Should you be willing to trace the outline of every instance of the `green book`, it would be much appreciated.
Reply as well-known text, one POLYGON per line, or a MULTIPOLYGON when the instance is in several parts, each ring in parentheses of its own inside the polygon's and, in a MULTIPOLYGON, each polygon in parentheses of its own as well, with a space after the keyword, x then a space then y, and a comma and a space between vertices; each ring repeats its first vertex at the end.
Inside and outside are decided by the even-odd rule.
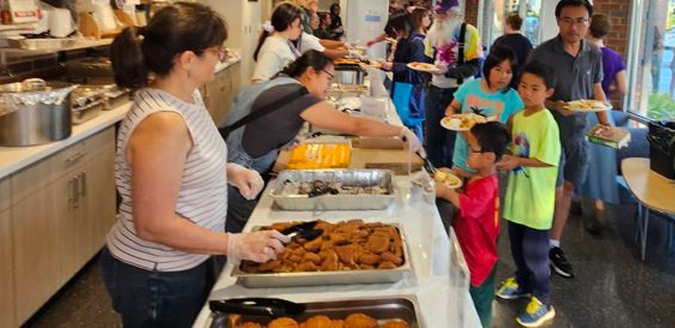
POLYGON ((597 124, 594 126, 585 133, 585 139, 590 142, 601 145, 616 149, 619 149, 626 146, 630 142, 631 136, 629 131, 625 129, 618 128, 613 126, 606 126, 599 124, 597 124), (606 130, 611 130, 612 132, 610 136, 607 135, 606 130))

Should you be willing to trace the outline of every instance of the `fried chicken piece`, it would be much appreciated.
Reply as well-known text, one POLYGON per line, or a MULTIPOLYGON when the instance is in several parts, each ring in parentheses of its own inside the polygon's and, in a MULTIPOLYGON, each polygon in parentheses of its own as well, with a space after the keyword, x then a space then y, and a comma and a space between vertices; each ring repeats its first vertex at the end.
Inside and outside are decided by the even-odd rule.
POLYGON ((390 240, 389 236, 382 235, 376 234, 372 234, 368 239, 366 243, 366 248, 371 251, 377 254, 380 254, 390 249, 390 240))
POLYGON ((259 271, 262 272, 270 272, 274 270, 276 268, 280 267, 282 263, 280 260, 271 260, 273 261, 268 261, 259 265, 259 271))
POLYGON ((293 255, 289 257, 288 260, 294 262, 294 263, 298 263, 302 261, 303 257, 298 255, 293 255))
POLYGON ((338 270, 338 257, 335 251, 329 251, 326 256, 326 258, 321 265, 321 271, 334 271, 338 270))
POLYGON ((334 247, 333 243, 329 240, 324 240, 321 245, 321 251, 328 251, 334 249, 334 247))
POLYGON ((246 273, 260 273, 259 264, 255 262, 251 261, 242 261, 240 266, 240 270, 246 273))
POLYGON ((321 235, 323 236, 328 236, 335 230, 336 226, 336 225, 325 221, 319 220, 316 225, 314 229, 321 229, 325 232, 321 235))
POLYGON ((377 269, 382 270, 395 269, 397 266, 393 263, 389 261, 383 261, 378 265, 377 269))
POLYGON ((349 237, 349 234, 342 232, 336 232, 338 231, 331 233, 330 238, 331 242, 336 246, 352 243, 349 237))
POLYGON ((335 248, 335 250, 341 262, 342 262, 346 265, 352 267, 356 266, 355 260, 354 257, 354 250, 355 246, 353 245, 346 245, 342 246, 339 246, 335 248))
POLYGON ((361 219, 352 219, 347 221, 347 224, 355 224, 360 226, 365 225, 365 222, 361 219))
POLYGON ((301 261, 302 262, 308 262, 306 261, 312 262, 317 265, 321 263, 321 259, 319 255, 315 254, 316 253, 306 252, 301 261))
POLYGON ((375 266, 366 264, 360 264, 359 267, 360 270, 374 270, 375 268, 375 266))
POLYGON ((406 322, 396 319, 392 320, 390 320, 385 323, 382 327, 383 328, 409 328, 409 326, 406 322))
POLYGON ((380 255, 369 253, 363 253, 358 259, 360 264, 375 265, 379 263, 381 259, 380 255))
POLYGON ((332 324, 332 328, 344 328, 345 326, 345 324, 344 320, 333 320, 332 324))
POLYGON ((381 254, 381 256, 383 261, 387 261, 391 262, 397 266, 399 266, 403 263, 403 259, 400 257, 388 251, 387 251, 381 254))
POLYGON ((356 230, 350 234, 350 238, 354 241, 358 240, 359 239, 367 238, 370 234, 370 233, 368 230, 364 229, 360 229, 356 230))
POLYGON ((306 261, 308 262, 302 262, 296 267, 297 271, 304 272, 309 272, 316 271, 320 268, 317 265, 310 261, 306 261))
POLYGON ((305 320, 304 327, 307 328, 332 328, 333 326, 333 322, 329 317, 322 315, 318 315, 310 318, 306 321, 305 320))
POLYGON ((304 249, 310 252, 314 252, 315 253, 319 251, 321 247, 323 240, 322 238, 317 238, 312 241, 308 242, 303 245, 304 249))
POLYGON ((236 327, 241 328, 262 328, 262 325, 258 324, 259 323, 250 322, 246 322, 241 325, 237 325, 236 327))
POLYGON ((268 324, 268 328, 299 328, 299 324, 293 319, 288 317, 281 317, 283 318, 278 318, 272 321, 268 324))
POLYGON ((394 240, 391 244, 391 250, 395 256, 403 258, 403 244, 401 239, 400 238, 398 239, 394 239, 394 240))
POLYGON ((362 313, 356 313, 348 316, 345 320, 345 328, 378 328, 378 324, 376 320, 369 316, 362 313))
POLYGON ((295 249, 292 254, 295 256, 299 256, 302 257, 307 251, 302 247, 298 247, 300 248, 295 249))

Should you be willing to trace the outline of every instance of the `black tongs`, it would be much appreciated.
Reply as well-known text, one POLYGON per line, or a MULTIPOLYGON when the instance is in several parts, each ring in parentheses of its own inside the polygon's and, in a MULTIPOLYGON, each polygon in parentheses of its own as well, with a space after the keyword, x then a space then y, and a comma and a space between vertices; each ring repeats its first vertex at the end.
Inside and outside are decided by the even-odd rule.
POLYGON ((423 166, 424 168, 428 173, 435 174, 437 170, 426 156, 422 156, 419 151, 415 153, 424 161, 423 166))
POLYGON ((209 302, 209 308, 215 312, 222 312, 232 314, 236 314, 260 316, 268 316, 274 318, 289 316, 294 317, 303 313, 306 309, 305 305, 296 303, 282 299, 274 298, 242 298, 238 299, 218 300, 213 300, 209 302))
POLYGON ((309 221, 294 225, 281 231, 281 233, 290 237, 292 241, 297 239, 302 238, 308 241, 312 241, 323 234, 323 229, 314 229, 318 221, 309 221))

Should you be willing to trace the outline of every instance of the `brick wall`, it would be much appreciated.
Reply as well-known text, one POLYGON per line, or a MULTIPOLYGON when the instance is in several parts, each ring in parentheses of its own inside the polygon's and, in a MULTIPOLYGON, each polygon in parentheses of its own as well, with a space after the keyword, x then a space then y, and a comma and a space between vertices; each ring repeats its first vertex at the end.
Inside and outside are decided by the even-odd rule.
POLYGON ((608 16, 613 25, 613 29, 606 38, 605 43, 609 47, 620 53, 624 59, 627 58, 628 44, 630 38, 628 37, 629 31, 629 24, 631 9, 631 5, 632 1, 622 0, 594 0, 594 9, 596 13, 602 13, 608 16))
POLYGON ((470 24, 477 27, 478 25, 478 13, 479 1, 481 0, 465 0, 465 21, 470 24))

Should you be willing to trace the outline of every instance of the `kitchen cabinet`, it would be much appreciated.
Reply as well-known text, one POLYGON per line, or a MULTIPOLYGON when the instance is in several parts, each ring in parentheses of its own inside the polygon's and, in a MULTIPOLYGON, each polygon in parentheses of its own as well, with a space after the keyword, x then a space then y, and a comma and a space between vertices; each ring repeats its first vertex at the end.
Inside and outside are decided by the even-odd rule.
POLYGON ((240 68, 240 64, 237 62, 216 74, 215 80, 205 85, 202 89, 202 94, 204 103, 215 123, 218 125, 221 121, 230 111, 235 96, 239 89, 240 68))
POLYGON ((10 204, 10 185, 8 179, 0 180, 0 327, 16 327, 15 320, 14 285, 13 260, 13 254, 11 215, 9 208, 10 204))
POLYGON ((11 178, 12 201, 10 209, 12 222, 15 288, 16 323, 23 323, 68 281, 103 245, 106 233, 115 219, 114 146, 115 138, 113 126, 16 173, 11 178))

